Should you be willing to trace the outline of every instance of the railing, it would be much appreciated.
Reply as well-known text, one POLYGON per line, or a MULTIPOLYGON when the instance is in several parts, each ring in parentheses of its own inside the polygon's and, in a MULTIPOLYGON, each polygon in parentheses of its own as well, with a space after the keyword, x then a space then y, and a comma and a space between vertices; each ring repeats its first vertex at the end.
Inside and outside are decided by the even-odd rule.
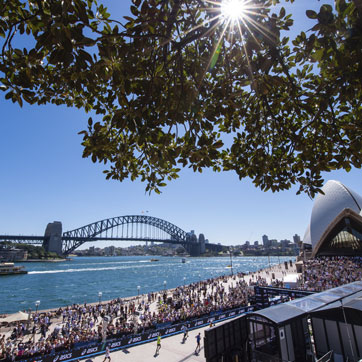
POLYGON ((112 352, 118 350, 140 344, 142 344, 153 341, 159 336, 169 336, 181 333, 183 333, 183 326, 186 325, 189 330, 200 328, 213 322, 226 320, 253 310, 253 306, 245 306, 226 311, 222 311, 211 314, 198 319, 189 320, 182 323, 174 324, 170 323, 162 328, 148 330, 143 333, 125 335, 121 337, 108 339, 104 342, 96 341, 90 341, 85 345, 77 345, 73 350, 64 350, 52 354, 21 358, 15 360, 19 362, 55 362, 53 361, 64 362, 71 361, 105 353, 106 346, 108 346, 112 352))

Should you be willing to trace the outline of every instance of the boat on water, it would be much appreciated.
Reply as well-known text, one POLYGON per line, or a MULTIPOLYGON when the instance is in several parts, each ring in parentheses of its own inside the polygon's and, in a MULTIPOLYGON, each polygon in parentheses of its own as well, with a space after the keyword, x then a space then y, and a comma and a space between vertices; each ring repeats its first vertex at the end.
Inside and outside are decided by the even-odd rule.
POLYGON ((186 263, 186 258, 182 258, 181 262, 182 260, 182 263, 186 263))
POLYGON ((152 258, 150 261, 153 262, 159 261, 159 259, 152 258))
POLYGON ((7 275, 22 274, 26 274, 28 273, 26 270, 25 271, 23 266, 15 266, 13 262, 1 262, 0 265, 0 275, 7 275))

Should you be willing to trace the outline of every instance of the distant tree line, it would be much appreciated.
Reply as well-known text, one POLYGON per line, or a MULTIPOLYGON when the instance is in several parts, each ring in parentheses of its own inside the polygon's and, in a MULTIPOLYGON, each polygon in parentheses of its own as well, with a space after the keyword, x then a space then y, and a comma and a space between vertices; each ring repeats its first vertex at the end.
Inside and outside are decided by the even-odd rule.
POLYGON ((28 244, 14 243, 7 241, 2 241, 4 242, 0 242, 0 248, 14 248, 18 249, 25 250, 28 252, 28 259, 46 259, 61 258, 54 252, 48 252, 41 246, 37 246, 28 244))

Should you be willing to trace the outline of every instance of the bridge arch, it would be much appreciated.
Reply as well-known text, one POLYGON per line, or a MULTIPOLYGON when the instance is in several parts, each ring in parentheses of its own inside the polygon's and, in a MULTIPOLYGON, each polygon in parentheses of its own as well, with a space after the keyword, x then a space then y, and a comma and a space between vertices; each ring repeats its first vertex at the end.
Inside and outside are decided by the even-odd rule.
POLYGON ((177 243, 182 244, 187 247, 191 242, 187 240, 187 234, 184 230, 169 222, 155 217, 142 215, 129 215, 125 216, 119 216, 98 221, 70 231, 64 232, 62 238, 63 242, 62 251, 64 255, 68 255, 84 243, 92 240, 92 241, 96 240, 98 236, 114 228, 128 224, 142 224, 151 226, 157 228, 170 236, 170 239, 160 240, 162 239, 140 238, 142 237, 136 238, 120 237, 119 240, 138 240, 142 241, 150 240, 177 243))

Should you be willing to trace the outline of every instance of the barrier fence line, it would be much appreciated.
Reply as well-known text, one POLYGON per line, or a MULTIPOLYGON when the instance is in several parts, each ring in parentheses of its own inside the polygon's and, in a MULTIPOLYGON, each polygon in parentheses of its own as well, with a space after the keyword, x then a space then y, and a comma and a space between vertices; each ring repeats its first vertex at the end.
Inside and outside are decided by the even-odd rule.
POLYGON ((176 334, 183 333, 182 327, 185 326, 190 330, 202 327, 213 322, 218 322, 229 319, 254 310, 254 306, 247 306, 233 309, 228 311, 216 313, 202 318, 173 325, 166 326, 157 330, 151 330, 138 335, 132 335, 111 339, 105 342, 90 342, 88 345, 70 350, 72 351, 67 350, 47 355, 41 355, 32 357, 28 357, 24 359, 15 359, 19 362, 67 362, 83 358, 95 356, 104 353, 107 346, 109 347, 112 352, 129 347, 154 341, 160 335, 164 337, 168 337, 176 334))
POLYGON ((255 306, 250 306, 235 308, 225 312, 218 312, 205 317, 173 325, 171 322, 164 324, 157 329, 150 330, 141 334, 124 336, 117 338, 110 339, 105 342, 88 342, 85 346, 76 348, 70 351, 66 350, 52 354, 15 359, 19 362, 68 362, 82 358, 90 357, 104 353, 107 345, 112 352, 128 347, 150 342, 154 340, 160 335, 166 337, 174 335, 183 332, 182 328, 185 324, 189 330, 202 327, 213 322, 218 322, 232 318, 248 312, 254 311, 254 309, 262 309, 272 304, 277 304, 282 303, 283 299, 274 302, 270 302, 269 297, 280 295, 295 298, 304 297, 315 292, 281 288, 269 287, 264 287, 254 286, 255 294, 255 306))

